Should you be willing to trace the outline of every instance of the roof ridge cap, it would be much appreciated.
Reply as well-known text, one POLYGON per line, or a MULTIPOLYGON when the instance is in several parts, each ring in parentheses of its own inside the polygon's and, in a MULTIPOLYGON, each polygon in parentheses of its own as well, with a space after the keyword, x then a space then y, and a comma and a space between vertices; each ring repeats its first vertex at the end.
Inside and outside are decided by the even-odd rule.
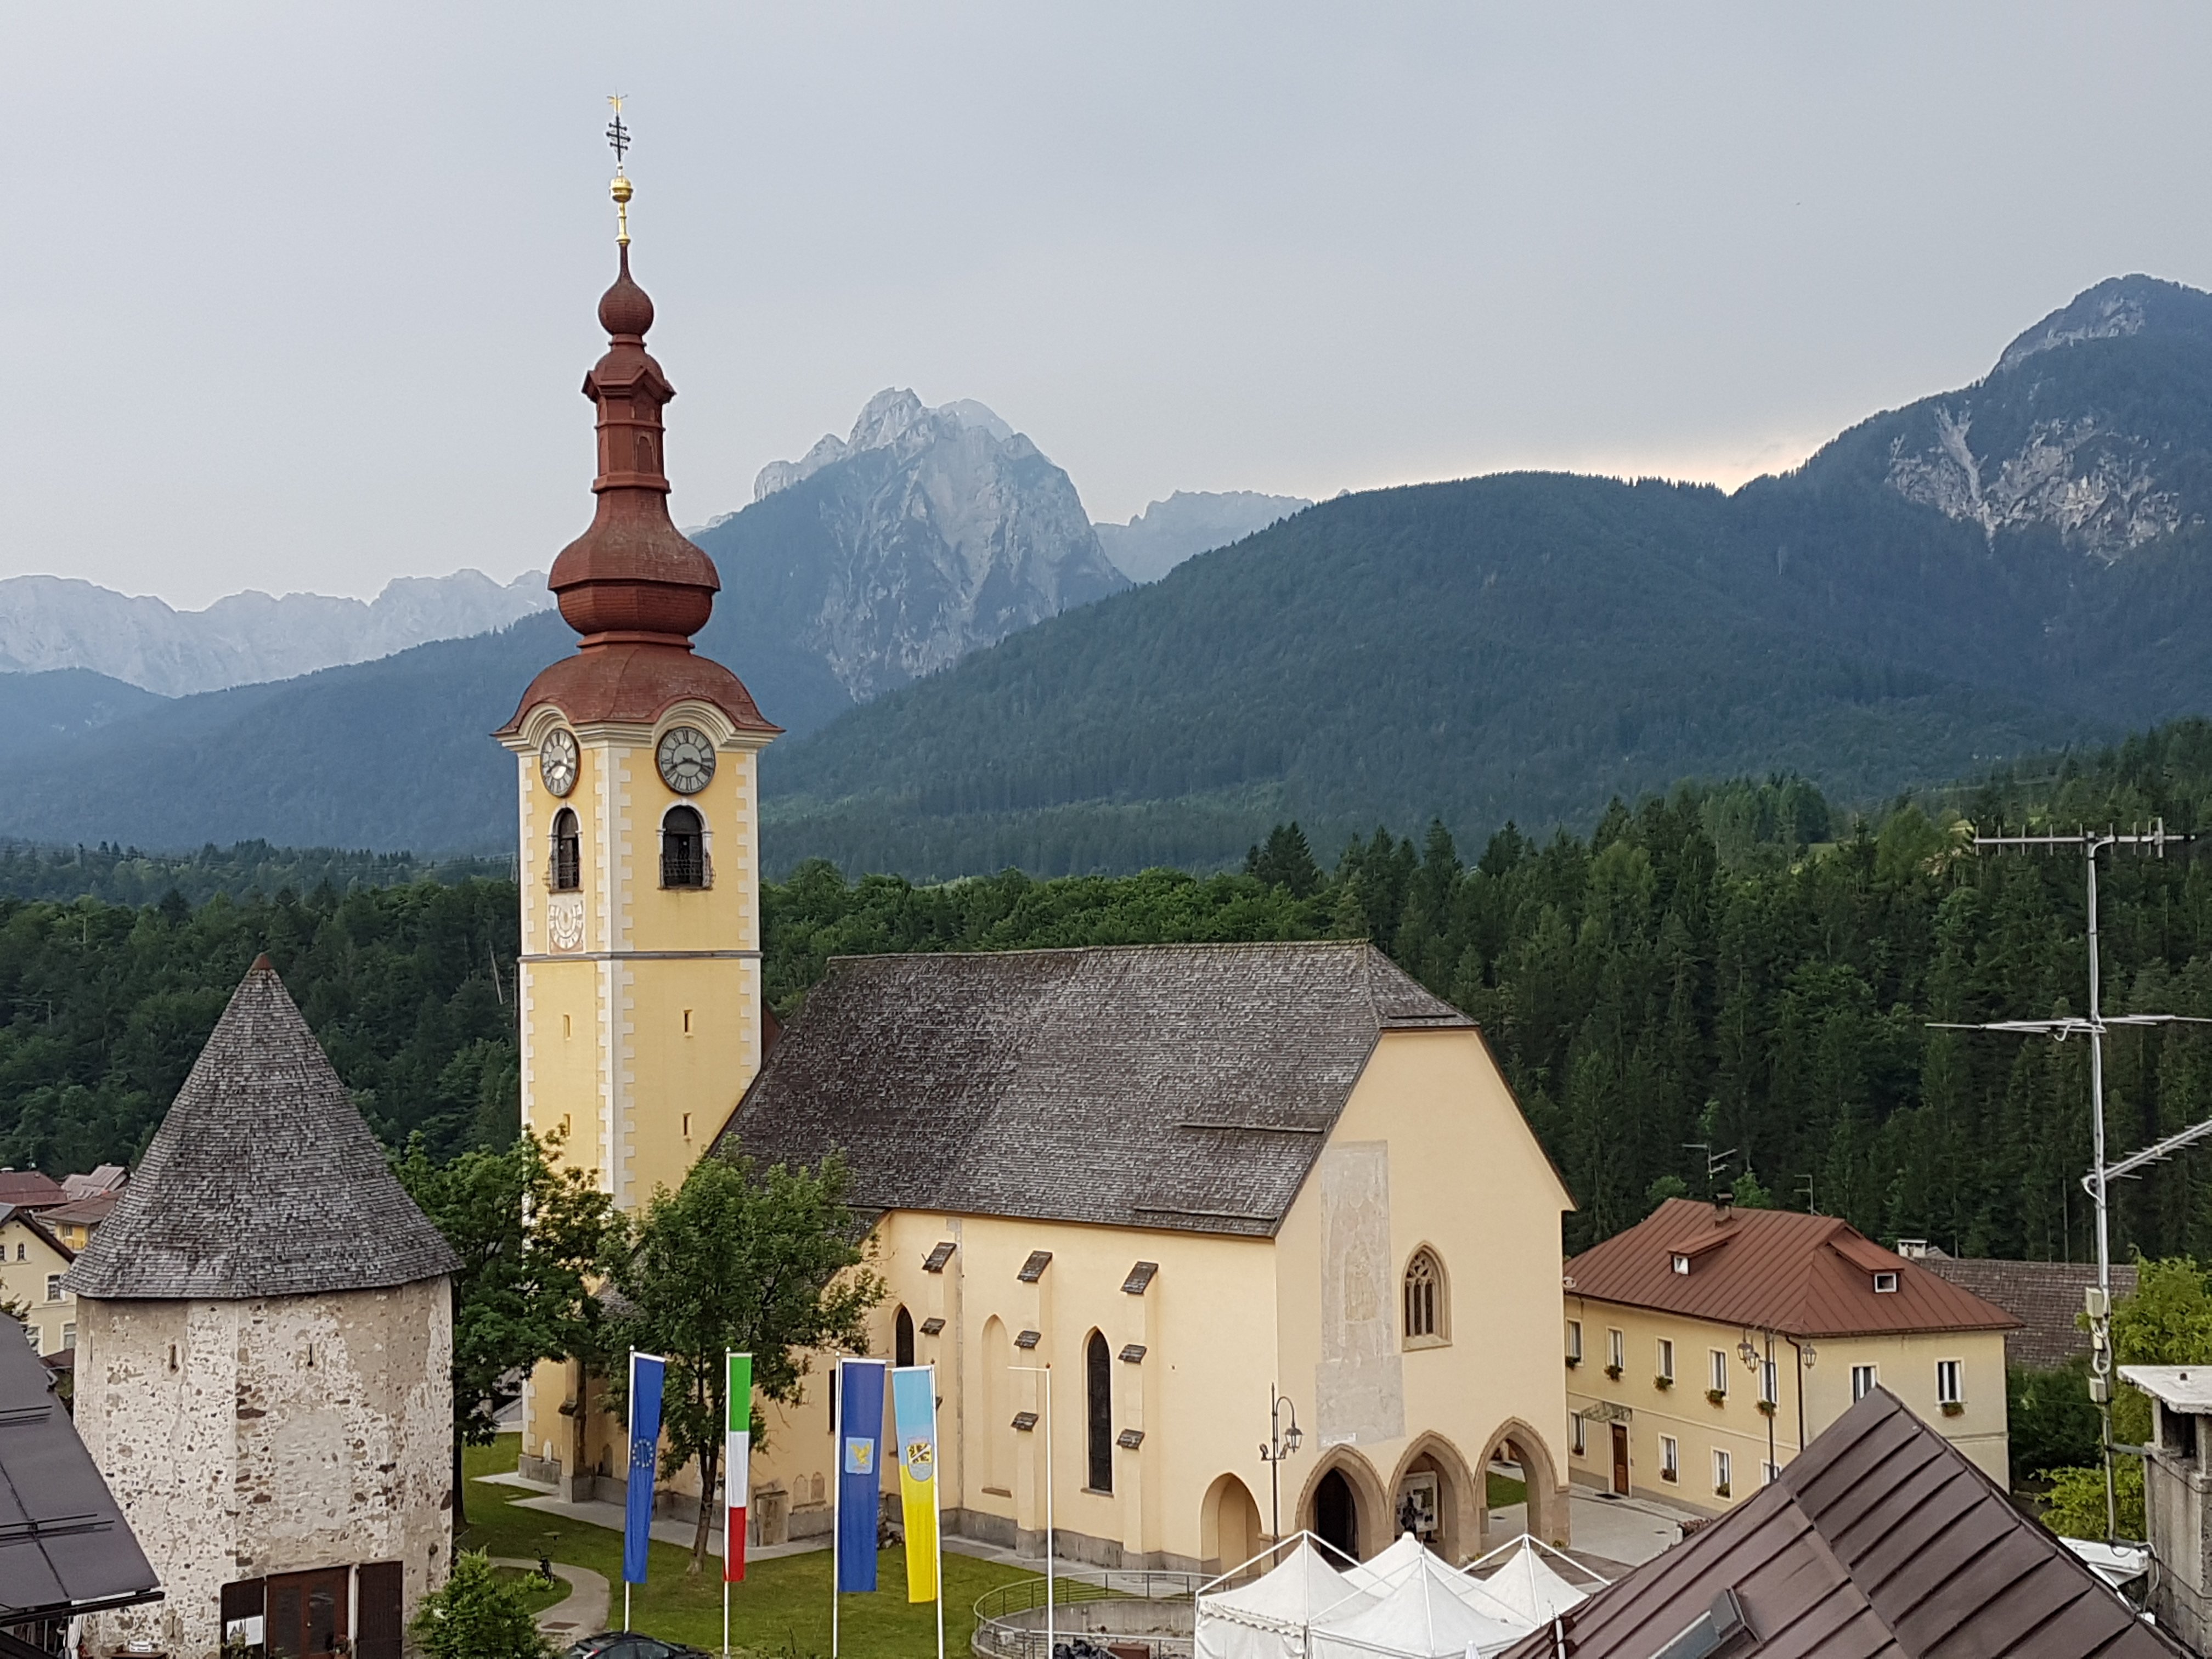
POLYGON ((981 946, 973 948, 835 953, 824 959, 828 963, 863 962, 945 957, 996 958, 1056 955, 1152 952, 1205 952, 1243 950, 1288 951, 1292 950, 1350 950, 1370 945, 1367 940, 1317 939, 1265 939, 1132 942, 999 948, 981 946))

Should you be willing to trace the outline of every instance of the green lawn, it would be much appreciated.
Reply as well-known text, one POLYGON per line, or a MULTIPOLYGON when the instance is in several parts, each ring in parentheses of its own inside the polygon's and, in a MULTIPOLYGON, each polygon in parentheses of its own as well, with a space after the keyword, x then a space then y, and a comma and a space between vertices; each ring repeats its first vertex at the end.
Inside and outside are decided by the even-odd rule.
MULTIPOLYGON (((603 1572, 612 1587, 611 1620, 620 1622, 622 1534, 514 1505, 532 1494, 526 1489, 483 1483, 479 1477, 515 1468, 520 1437, 507 1434, 489 1446, 465 1449, 469 1523, 460 1547, 500 1556, 534 1559, 540 1555, 603 1572)), ((830 1552, 826 1549, 750 1565, 746 1581, 731 1587, 732 1644, 779 1659, 805 1659, 830 1654, 830 1552)), ((689 1550, 655 1542, 651 1548, 648 1583, 632 1588, 632 1626, 642 1632, 720 1652, 721 1588, 720 1559, 710 1555, 699 1577, 686 1577, 689 1550)), ((903 1553, 896 1548, 881 1553, 876 1593, 841 1597, 841 1659, 935 1659, 935 1607, 905 1601, 903 1553)), ((945 1644, 948 1659, 968 1653, 975 1599, 1000 1584, 1030 1576, 1026 1571, 948 1552, 944 1555, 945 1644)))
POLYGON ((1503 1506, 1525 1503, 1528 1497, 1525 1481, 1492 1471, 1486 1471, 1487 1506, 1493 1510, 1503 1506))
POLYGON ((520 1589, 525 1604, 534 1614, 566 1599, 569 1592, 567 1583, 556 1579, 550 1588, 542 1582, 534 1571, 502 1567, 494 1570, 496 1578, 520 1589))

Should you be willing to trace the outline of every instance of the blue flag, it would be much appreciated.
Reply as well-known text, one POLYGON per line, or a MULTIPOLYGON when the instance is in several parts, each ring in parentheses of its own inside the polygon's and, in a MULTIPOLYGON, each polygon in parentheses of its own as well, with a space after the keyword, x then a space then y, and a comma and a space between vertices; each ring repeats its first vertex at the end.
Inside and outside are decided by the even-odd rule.
POLYGON ((840 1361, 836 1589, 842 1593, 873 1592, 877 1587, 877 1543, 882 1480, 880 1454, 884 1418, 886 1364, 884 1361, 847 1358, 840 1361))
POLYGON ((640 1584, 647 1582, 650 1528, 653 1516, 665 1363, 662 1358, 631 1352, 629 1398, 629 1449, 623 1574, 627 1583, 640 1584))

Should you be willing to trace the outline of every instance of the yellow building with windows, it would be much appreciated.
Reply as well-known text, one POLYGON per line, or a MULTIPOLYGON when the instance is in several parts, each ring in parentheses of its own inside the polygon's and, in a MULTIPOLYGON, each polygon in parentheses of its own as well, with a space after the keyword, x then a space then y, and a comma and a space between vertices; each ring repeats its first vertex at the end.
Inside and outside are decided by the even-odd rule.
POLYGON ((2008 1490, 2004 1334, 2020 1323, 2013 1316, 1876 1244, 1835 1218, 1669 1200, 1642 1223, 1567 1262, 1565 1345, 1571 1415, 1570 1468, 1576 1482, 1623 1496, 1640 1494, 1715 1513, 1751 1495, 1857 1400, 1878 1387, 1887 1389, 2008 1490))
POLYGON ((76 1315, 74 1294, 64 1286, 64 1277, 76 1255, 32 1210, 14 1206, 0 1206, 0 1299, 21 1312, 27 1338, 42 1356, 54 1356, 76 1347, 76 1315))

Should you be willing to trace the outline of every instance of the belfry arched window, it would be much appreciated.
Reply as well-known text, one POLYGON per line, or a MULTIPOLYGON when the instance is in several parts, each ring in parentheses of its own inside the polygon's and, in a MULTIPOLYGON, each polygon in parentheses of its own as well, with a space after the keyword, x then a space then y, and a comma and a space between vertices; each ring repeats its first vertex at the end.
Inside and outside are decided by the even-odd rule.
POLYGON ((709 884, 704 823, 698 811, 687 805, 671 807, 661 822, 661 885, 665 888, 704 888, 709 884))
POLYGON ((1087 1486, 1094 1492, 1110 1492, 1113 1488, 1113 1451, 1114 1437, 1111 1394, 1111 1356, 1108 1341, 1103 1334, 1094 1329, 1085 1344, 1085 1379, 1087 1486))
POLYGON ((550 861, 551 888, 557 891, 573 891, 580 888, 580 841, 578 817, 574 811, 564 807, 556 813, 552 825, 550 861))
POLYGON ((1407 1267, 1403 1281, 1402 1313, 1404 1340, 1407 1346, 1433 1346, 1449 1340, 1449 1302, 1443 1264, 1433 1250, 1425 1246, 1414 1252, 1407 1267))

